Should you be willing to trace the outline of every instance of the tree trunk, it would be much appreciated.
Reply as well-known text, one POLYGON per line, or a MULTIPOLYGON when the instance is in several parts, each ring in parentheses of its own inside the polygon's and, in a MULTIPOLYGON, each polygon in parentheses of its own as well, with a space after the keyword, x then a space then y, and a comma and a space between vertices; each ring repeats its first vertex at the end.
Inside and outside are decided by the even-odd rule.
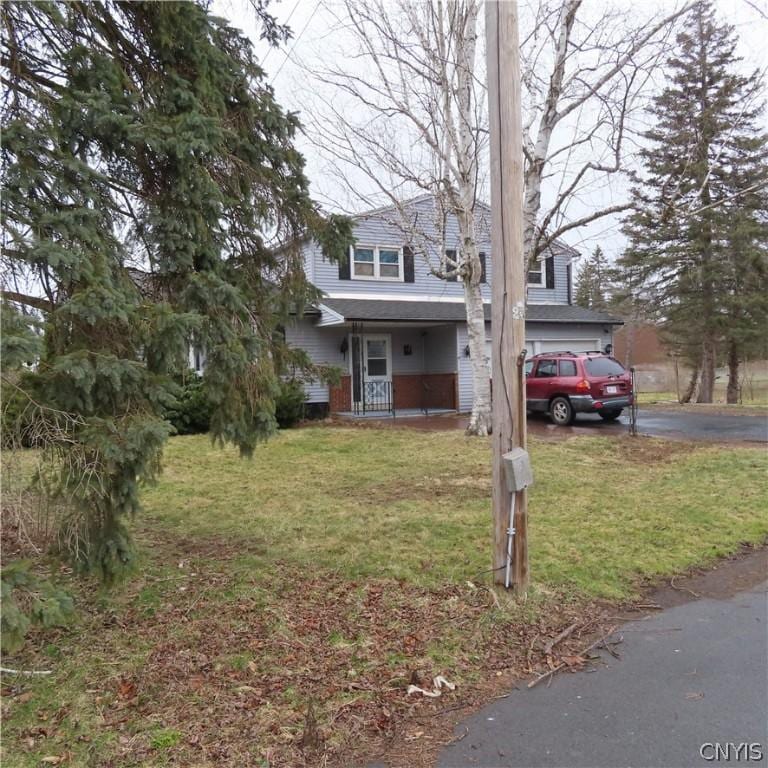
POLYGON ((698 392, 698 388, 700 368, 698 361, 694 366, 690 381, 686 390, 680 399, 680 404, 686 404, 695 400, 698 392))
POLYGON ((472 367, 474 396, 470 421, 466 431, 470 435, 487 436, 491 431, 491 395, 489 362, 486 357, 486 339, 484 309, 480 285, 465 279, 464 284, 470 357, 472 367))
POLYGON ((726 393, 726 402, 729 404, 738 404, 740 399, 739 373, 740 369, 740 363, 738 346, 735 341, 729 341, 728 362, 729 375, 726 393))
POLYGON ((633 363, 634 346, 635 336, 635 323, 633 318, 626 323, 626 332, 625 337, 626 341, 625 358, 624 364, 626 368, 630 368, 633 363))
POLYGON ((709 333, 707 333, 702 344, 702 350, 699 391, 696 400, 697 403, 712 403, 714 396, 715 368, 715 345, 709 333))

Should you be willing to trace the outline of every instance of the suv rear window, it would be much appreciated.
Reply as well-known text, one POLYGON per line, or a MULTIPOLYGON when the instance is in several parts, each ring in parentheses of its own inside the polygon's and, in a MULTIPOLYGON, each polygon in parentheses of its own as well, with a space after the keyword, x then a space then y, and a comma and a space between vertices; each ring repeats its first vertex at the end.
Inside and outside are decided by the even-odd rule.
POLYGON ((571 360, 560 360, 559 365, 559 370, 560 376, 566 377, 567 376, 577 376, 577 369, 575 361, 571 360))
POLYGON ((586 360, 585 365, 588 374, 594 376, 601 376, 620 375, 625 372, 625 368, 617 361, 611 358, 605 357, 591 358, 586 360))

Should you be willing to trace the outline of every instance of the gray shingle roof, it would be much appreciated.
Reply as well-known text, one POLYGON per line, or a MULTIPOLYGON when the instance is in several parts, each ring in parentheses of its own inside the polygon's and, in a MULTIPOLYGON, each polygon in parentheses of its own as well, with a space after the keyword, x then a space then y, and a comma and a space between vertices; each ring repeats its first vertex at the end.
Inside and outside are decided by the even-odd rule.
MULTIPOLYGON (((328 307, 349 321, 381 321, 402 322, 406 321, 441 322, 459 322, 467 320, 464 302, 412 301, 396 301, 380 299, 354 299, 328 298, 322 300, 322 304, 328 307)), ((540 304, 532 304, 527 307, 527 320, 533 322, 561 322, 607 324, 622 324, 622 321, 607 314, 572 305, 540 304)), ((490 321, 490 305, 484 304, 486 320, 490 321)))

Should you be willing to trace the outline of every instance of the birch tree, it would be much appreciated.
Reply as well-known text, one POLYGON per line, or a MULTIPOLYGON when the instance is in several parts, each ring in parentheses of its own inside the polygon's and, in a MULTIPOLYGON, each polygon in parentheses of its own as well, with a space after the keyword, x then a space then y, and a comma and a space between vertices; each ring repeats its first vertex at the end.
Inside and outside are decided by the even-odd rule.
POLYGON ((473 376, 474 398, 468 433, 487 436, 491 428, 490 373, 485 348, 485 320, 480 281, 482 270, 478 247, 478 208, 481 170, 480 163, 487 138, 482 76, 478 74, 478 28, 479 0, 437 0, 431 3, 377 0, 345 0, 342 11, 353 41, 353 52, 339 65, 316 68, 313 78, 334 95, 320 112, 312 108, 305 113, 318 143, 337 177, 369 207, 383 199, 393 207, 393 222, 410 238, 415 257, 426 260, 431 273, 441 278, 460 280, 463 287, 473 376), (429 221, 419 220, 405 202, 416 192, 429 192, 433 208, 429 221), (446 223, 453 214, 459 226, 459 244, 447 243, 446 223), (372 188, 379 195, 369 196, 359 190, 372 188))
MULTIPOLYGON (((475 397, 468 432, 486 435, 490 428, 490 371, 485 352, 485 329, 480 281, 481 266, 477 247, 481 202, 486 193, 487 119, 483 50, 477 50, 480 0, 342 0, 337 18, 344 47, 335 57, 327 50, 304 68, 319 99, 306 100, 304 120, 314 144, 327 163, 325 170, 357 205, 391 204, 396 222, 416 243, 415 251, 436 277, 461 280, 464 288, 475 397), (404 201, 417 192, 428 192, 434 201, 434 216, 430 222, 414 221, 404 201), (445 224, 449 215, 456 216, 461 234, 455 260, 445 256, 445 224)), ((611 179, 624 171, 626 149, 632 149, 633 123, 653 82, 652 77, 667 50, 671 28, 690 7, 681 3, 662 14, 627 14, 626 7, 583 9, 581 0, 560 3, 543 0, 523 20, 523 68, 525 188, 524 201, 524 253, 528 266, 549 255, 558 237, 630 208, 631 202, 611 191, 611 179)))

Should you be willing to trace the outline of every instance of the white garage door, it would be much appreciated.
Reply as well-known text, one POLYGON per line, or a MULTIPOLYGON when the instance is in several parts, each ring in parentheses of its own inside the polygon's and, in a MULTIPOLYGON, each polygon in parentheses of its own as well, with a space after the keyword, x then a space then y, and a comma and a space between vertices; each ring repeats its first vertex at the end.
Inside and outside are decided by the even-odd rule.
POLYGON ((601 349, 600 339, 570 339, 568 340, 544 340, 535 342, 535 354, 550 352, 568 351, 576 353, 588 351, 596 351, 601 349))
MULTIPOLYGON (((576 353, 588 351, 597 351, 601 349, 601 344, 600 339, 577 339, 555 340, 544 340, 540 341, 526 339, 525 346, 529 357, 538 354, 548 352, 557 352, 568 351, 576 353)), ((489 361, 491 360, 491 340, 486 339, 486 355, 489 361)))
MULTIPOLYGON (((485 354, 490 363, 492 360, 492 339, 486 339, 485 350, 485 354)), ((525 347, 527 351, 527 356, 529 357, 535 354, 533 350, 534 341, 529 340, 525 340, 525 347)))

